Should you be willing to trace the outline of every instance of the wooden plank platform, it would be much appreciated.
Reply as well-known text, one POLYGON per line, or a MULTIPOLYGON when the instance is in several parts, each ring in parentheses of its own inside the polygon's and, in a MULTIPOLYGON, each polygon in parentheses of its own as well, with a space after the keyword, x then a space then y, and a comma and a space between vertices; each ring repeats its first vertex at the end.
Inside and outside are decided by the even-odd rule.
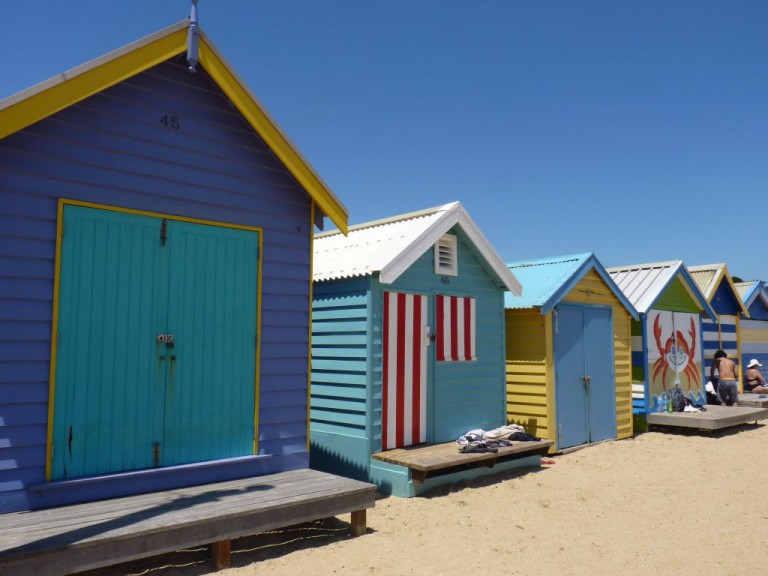
POLYGON ((541 441, 513 442, 511 446, 499 447, 497 452, 475 453, 463 453, 459 451, 459 445, 453 442, 429 445, 419 445, 385 451, 371 455, 376 459, 393 464, 408 467, 411 471, 411 477, 415 483, 423 483, 427 477, 450 473, 463 469, 481 466, 492 467, 498 462, 523 458, 535 455, 546 455, 553 442, 549 440, 539 440, 541 441))
POLYGON ((766 394, 742 393, 738 395, 738 406, 768 408, 768 395, 766 394))
POLYGON ((647 415, 648 426, 659 426, 692 428, 706 430, 716 430, 761 420, 768 418, 768 408, 740 406, 733 407, 713 405, 706 405, 706 412, 674 412, 670 413, 660 412, 652 412, 647 415))
POLYGON ((210 544, 215 569, 229 566, 229 541, 234 538, 313 520, 351 513, 352 534, 359 535, 366 532, 366 510, 375 506, 375 485, 308 469, 292 471, 238 480, 41 510, 0 515, 0 574, 14 575, 57 576, 120 563, 189 547, 210 544))

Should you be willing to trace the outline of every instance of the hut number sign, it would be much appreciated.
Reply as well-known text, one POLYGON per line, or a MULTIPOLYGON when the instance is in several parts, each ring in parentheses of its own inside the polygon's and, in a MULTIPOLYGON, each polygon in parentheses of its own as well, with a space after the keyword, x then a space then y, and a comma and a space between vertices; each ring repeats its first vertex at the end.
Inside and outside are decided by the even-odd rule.
POLYGON ((167 128, 174 130, 180 130, 181 126, 179 117, 166 114, 161 117, 159 121, 160 124, 167 128))

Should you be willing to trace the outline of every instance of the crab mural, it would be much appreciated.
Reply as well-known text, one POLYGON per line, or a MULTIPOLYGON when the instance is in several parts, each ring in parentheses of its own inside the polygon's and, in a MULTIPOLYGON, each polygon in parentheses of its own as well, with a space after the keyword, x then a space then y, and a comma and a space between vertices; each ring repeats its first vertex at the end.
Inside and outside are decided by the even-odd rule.
POLYGON ((690 318, 690 326, 688 332, 690 343, 681 331, 673 329, 666 341, 662 344, 661 314, 655 317, 653 332, 656 345, 660 357, 654 362, 652 376, 654 383, 660 375, 662 388, 667 391, 666 381, 667 373, 671 369, 677 383, 678 374, 682 373, 687 379, 688 390, 694 390, 700 387, 700 377, 698 368, 695 361, 696 347, 696 336, 697 328, 693 318, 690 318))

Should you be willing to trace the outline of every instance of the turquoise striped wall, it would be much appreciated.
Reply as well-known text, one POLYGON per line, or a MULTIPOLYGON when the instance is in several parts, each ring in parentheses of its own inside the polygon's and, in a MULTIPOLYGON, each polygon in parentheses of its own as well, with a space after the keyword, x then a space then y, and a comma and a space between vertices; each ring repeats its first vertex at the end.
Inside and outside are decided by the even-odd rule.
MULTIPOLYGON (((371 454, 382 451, 382 365, 383 291, 397 291, 431 295, 442 294, 475 297, 477 320, 477 362, 434 362, 434 347, 430 348, 429 380, 431 425, 428 435, 429 443, 452 441, 473 428, 491 429, 506 423, 503 288, 498 287, 460 229, 450 231, 459 237, 458 250, 459 274, 456 278, 435 275, 432 249, 428 250, 392 285, 382 285, 376 277, 318 282, 314 283, 311 415, 311 467, 356 478, 372 480, 390 491, 401 484, 403 470, 381 471, 388 468, 379 466, 375 474, 371 472, 371 454)), ((430 315, 434 321, 434 298, 430 298, 430 315)))

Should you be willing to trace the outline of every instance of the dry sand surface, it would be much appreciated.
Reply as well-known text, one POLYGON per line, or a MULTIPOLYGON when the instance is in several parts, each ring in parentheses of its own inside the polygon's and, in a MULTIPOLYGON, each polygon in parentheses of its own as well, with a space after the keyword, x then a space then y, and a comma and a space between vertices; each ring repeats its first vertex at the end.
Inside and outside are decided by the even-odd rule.
MULTIPOLYGON (((705 575, 768 574, 768 506, 761 494, 768 480, 768 426, 749 425, 715 434, 649 432, 633 439, 603 443, 554 457, 552 464, 438 489, 425 497, 408 499, 382 498, 368 514, 369 534, 356 538, 348 537, 348 516, 233 541, 233 568, 215 573, 222 576, 399 575, 677 575, 705 575)), ((87 573, 95 575, 199 576, 210 572, 205 549, 200 549, 87 573)))

